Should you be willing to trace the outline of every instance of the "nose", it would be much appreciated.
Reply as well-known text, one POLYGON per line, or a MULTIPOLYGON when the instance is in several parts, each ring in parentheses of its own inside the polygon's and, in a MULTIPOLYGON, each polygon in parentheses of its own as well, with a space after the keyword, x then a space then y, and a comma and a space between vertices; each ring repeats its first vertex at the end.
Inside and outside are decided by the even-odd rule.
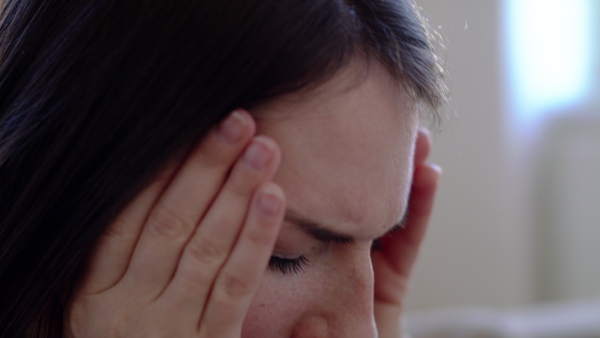
POLYGON ((339 261, 326 272, 327 275, 314 302, 315 306, 295 325, 292 336, 299 338, 310 337, 314 338, 319 337, 378 337, 374 319, 373 294, 373 272, 369 252, 355 252, 345 256, 344 262, 339 261))

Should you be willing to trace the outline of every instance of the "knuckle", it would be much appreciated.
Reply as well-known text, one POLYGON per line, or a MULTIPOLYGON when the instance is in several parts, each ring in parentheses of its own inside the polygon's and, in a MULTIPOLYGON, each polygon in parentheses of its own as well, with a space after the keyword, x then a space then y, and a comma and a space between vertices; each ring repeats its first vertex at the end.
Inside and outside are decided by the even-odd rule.
POLYGON ((178 239, 187 236, 190 230, 190 225, 177 212, 170 208, 163 206, 157 205, 149 218, 148 225, 151 229, 161 235, 171 239, 178 239))
POLYGON ((207 240, 202 240, 200 241, 192 241, 187 245, 186 250, 191 259, 196 263, 202 265, 211 265, 220 264, 224 259, 228 253, 228 251, 226 247, 213 241, 207 240))
POLYGON ((130 239, 137 238, 139 231, 139 227, 120 217, 119 217, 103 232, 103 237, 107 238, 126 239, 130 239))
POLYGON ((392 290, 398 290, 398 292, 405 292, 407 289, 407 279, 403 274, 395 273, 391 273, 393 274, 389 274, 388 279, 386 282, 390 285, 392 290))
POLYGON ((223 272, 221 277, 222 279, 222 290, 226 299, 234 301, 245 298, 253 293, 253 283, 243 276, 234 274, 230 272, 223 272))
POLYGON ((185 287, 184 290, 192 290, 192 292, 196 292, 198 287, 210 285, 214 282, 214 274, 209 271, 205 270, 201 270, 195 269, 192 267, 188 266, 186 267, 182 267, 177 273, 178 277, 185 287))
POLYGON ((226 151, 223 147, 219 146, 219 142, 213 142, 213 144, 206 146, 202 145, 195 154, 190 159, 193 165, 203 168, 214 168, 229 167, 233 164, 234 158, 233 156, 229 155, 229 151, 226 151))

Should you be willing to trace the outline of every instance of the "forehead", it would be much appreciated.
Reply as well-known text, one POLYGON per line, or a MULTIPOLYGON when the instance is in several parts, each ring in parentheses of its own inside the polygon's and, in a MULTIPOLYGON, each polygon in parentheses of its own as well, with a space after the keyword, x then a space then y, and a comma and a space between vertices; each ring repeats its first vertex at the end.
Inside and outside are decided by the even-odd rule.
POLYGON ((382 230, 388 228, 399 221, 405 207, 412 174, 412 158, 417 121, 416 113, 407 94, 383 68, 373 61, 366 69, 364 64, 356 62, 351 64, 325 84, 310 92, 280 98, 260 107, 253 112, 257 119, 258 132, 273 137, 282 149, 282 163, 274 180, 284 188, 288 201, 288 206, 296 212, 316 221, 333 225, 335 229, 359 238, 380 235, 382 230))

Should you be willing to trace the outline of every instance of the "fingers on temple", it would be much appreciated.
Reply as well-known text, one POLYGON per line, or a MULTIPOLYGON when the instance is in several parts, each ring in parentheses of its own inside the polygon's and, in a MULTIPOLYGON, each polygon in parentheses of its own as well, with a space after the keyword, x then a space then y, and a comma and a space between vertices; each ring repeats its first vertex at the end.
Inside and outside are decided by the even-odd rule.
POLYGON ((229 172, 255 132, 255 124, 248 112, 236 111, 210 132, 190 154, 177 172, 156 203, 151 208, 123 280, 129 286, 133 285, 135 290, 149 297, 157 296, 171 278, 183 247, 196 227, 200 219, 206 212, 225 181, 229 172))
POLYGON ((200 332, 202 337, 209 337, 240 336, 243 322, 256 290, 264 273, 282 222, 285 208, 285 200, 283 190, 274 183, 269 182, 263 185, 254 196, 245 224, 233 249, 227 261, 219 273, 215 281, 199 323, 200 332))
POLYGON ((438 181, 441 173, 441 169, 434 165, 419 165, 415 170, 409 203, 407 213, 407 222, 405 227, 392 234, 392 236, 386 237, 383 244, 385 253, 389 257, 393 267, 396 272, 403 276, 408 276, 416 259, 419 249, 427 228, 432 211, 438 181))
MULTIPOLYGON (((177 303, 171 305, 180 308, 185 307, 188 314, 199 317, 202 307, 219 272, 230 254, 244 224, 254 225, 256 221, 256 205, 255 198, 256 194, 276 197, 283 194, 273 188, 257 188, 272 178, 280 160, 279 150, 275 142, 265 137, 259 136, 253 142, 242 157, 241 161, 234 169, 231 176, 185 248, 172 281, 161 297, 169 299, 177 303), (262 168, 257 167, 258 157, 264 157, 262 168)), ((271 224, 270 218, 266 218, 266 225, 271 224)))

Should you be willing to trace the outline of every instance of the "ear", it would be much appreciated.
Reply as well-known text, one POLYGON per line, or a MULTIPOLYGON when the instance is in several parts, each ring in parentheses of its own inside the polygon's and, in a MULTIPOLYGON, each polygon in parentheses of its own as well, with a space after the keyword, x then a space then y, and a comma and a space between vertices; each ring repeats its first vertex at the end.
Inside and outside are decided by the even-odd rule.
POLYGON ((431 146, 431 138, 430 134, 428 130, 424 128, 419 128, 417 134, 415 145, 414 160, 414 167, 424 164, 426 160, 429 155, 431 146))

